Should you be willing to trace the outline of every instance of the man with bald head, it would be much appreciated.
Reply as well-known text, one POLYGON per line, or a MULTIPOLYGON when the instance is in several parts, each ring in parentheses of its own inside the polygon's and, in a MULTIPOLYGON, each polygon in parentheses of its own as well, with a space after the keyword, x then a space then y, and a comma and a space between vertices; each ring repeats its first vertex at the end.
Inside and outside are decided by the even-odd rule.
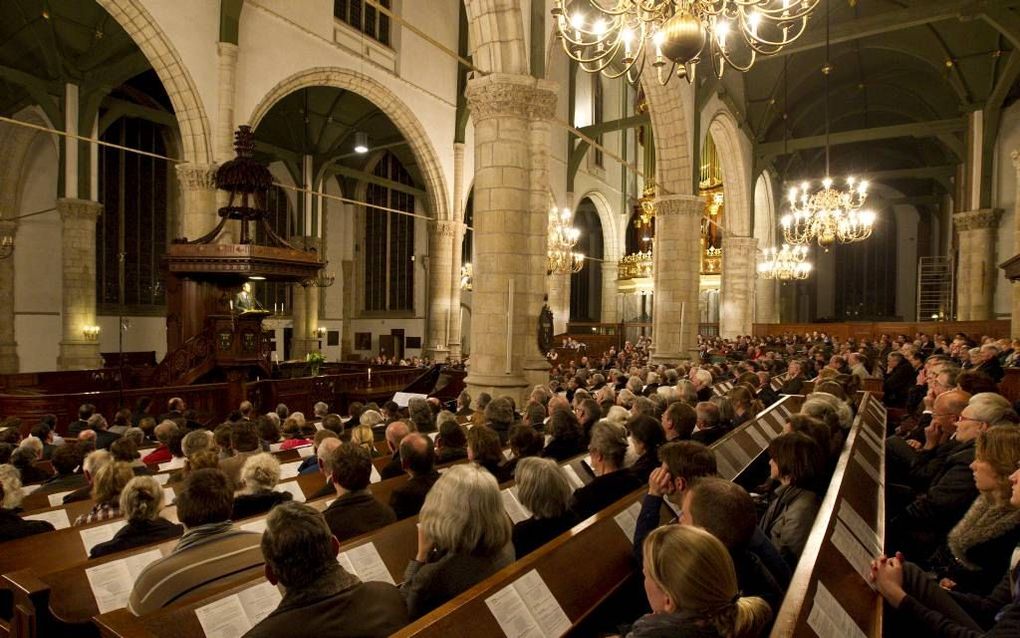
POLYGON ((410 433, 401 440, 399 447, 400 458, 404 470, 409 476, 407 483, 392 492, 389 504, 399 519, 407 518, 418 514, 431 487, 441 476, 435 469, 435 451, 431 440, 426 436, 419 433, 410 433))
POLYGON ((401 461, 400 450, 400 443, 410 432, 410 427, 403 421, 394 421, 386 427, 385 434, 387 445, 392 454, 391 460, 384 466, 380 472, 382 479, 394 478, 403 474, 404 472, 401 461))
POLYGON ((940 471, 949 455, 957 448, 957 442, 953 439, 956 429, 957 420, 970 399, 970 394, 961 390, 951 390, 941 394, 934 400, 930 423, 924 429, 924 443, 897 436, 889 437, 886 441, 886 464, 887 480, 890 485, 901 485, 909 487, 913 490, 922 489, 940 471))

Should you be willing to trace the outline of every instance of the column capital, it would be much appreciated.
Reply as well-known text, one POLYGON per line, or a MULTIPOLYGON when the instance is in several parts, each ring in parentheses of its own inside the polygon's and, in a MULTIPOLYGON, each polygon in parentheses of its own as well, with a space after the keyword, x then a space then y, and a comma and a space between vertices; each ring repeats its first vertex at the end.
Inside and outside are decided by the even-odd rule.
POLYGON ((476 122, 483 119, 502 116, 512 116, 531 119, 553 119, 557 98, 558 83, 523 75, 494 73, 488 75, 471 78, 468 82, 465 95, 471 110, 471 116, 476 122))
POLYGON ((958 212, 953 215, 953 223, 957 231, 963 231, 987 228, 995 228, 1002 213, 1002 209, 978 209, 980 210, 958 212))
POLYGON ((703 214, 705 206, 704 200, 700 196, 691 195, 675 194, 656 197, 654 204, 656 216, 687 215, 695 215, 699 217, 703 214))
POLYGON ((14 234, 18 227, 18 221, 13 219, 6 219, 0 218, 0 234, 14 234))
POLYGON ((71 198, 58 198, 56 201, 56 208, 60 216, 63 223, 67 223, 68 221, 81 220, 94 223, 103 210, 103 205, 96 201, 71 198))
POLYGON ((458 232, 463 230, 466 226, 462 221, 448 220, 438 220, 434 220, 434 236, 452 239, 456 237, 458 232))
POLYGON ((180 163, 175 166, 175 168, 180 185, 186 190, 216 190, 215 177, 218 166, 214 164, 180 163))
POLYGON ((224 42, 220 41, 217 46, 218 52, 220 56, 229 57, 235 62, 238 56, 239 45, 229 42, 224 42))

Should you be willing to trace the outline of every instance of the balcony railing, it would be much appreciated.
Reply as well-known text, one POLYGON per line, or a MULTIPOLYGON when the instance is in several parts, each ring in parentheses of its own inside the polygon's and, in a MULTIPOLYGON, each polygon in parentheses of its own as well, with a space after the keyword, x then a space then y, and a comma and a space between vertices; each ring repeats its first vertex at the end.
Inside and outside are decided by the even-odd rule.
POLYGON ((651 278, 653 275, 653 260, 651 251, 628 254, 620 259, 618 267, 618 280, 626 280, 638 278, 651 278))

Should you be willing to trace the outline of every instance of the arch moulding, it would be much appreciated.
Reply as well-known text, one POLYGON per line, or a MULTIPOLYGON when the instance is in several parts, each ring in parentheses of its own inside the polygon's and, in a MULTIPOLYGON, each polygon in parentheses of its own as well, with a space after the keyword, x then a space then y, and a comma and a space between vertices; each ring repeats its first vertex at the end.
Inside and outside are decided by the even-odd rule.
POLYGON ((751 214, 749 196, 751 191, 750 176, 751 171, 747 163, 748 157, 744 154, 740 140, 740 133, 731 112, 721 108, 711 118, 708 131, 717 147, 723 175, 723 184, 726 201, 726 226, 724 231, 734 236, 746 237, 751 235, 751 214))
POLYGON ((619 222, 613 214, 608 198, 601 192, 597 190, 590 190, 577 198, 574 204, 574 210, 586 198, 592 202, 598 214, 603 234, 603 260, 608 261, 618 261, 622 254, 623 248, 620 244, 618 228, 619 222))

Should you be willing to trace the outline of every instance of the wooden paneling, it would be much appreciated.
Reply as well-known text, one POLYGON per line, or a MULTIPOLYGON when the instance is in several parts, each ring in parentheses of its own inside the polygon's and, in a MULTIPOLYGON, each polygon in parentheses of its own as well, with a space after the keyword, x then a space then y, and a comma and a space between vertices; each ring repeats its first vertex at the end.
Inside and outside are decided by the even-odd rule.
POLYGON ((883 334, 894 336, 901 334, 912 336, 919 331, 930 335, 937 333, 950 336, 960 332, 965 333, 975 340, 983 335, 999 338, 1010 336, 1010 320, 991 320, 986 321, 934 322, 882 322, 754 324, 753 333, 755 337, 780 336, 792 333, 802 336, 807 333, 824 332, 841 340, 845 340, 850 337, 876 339, 883 334))

